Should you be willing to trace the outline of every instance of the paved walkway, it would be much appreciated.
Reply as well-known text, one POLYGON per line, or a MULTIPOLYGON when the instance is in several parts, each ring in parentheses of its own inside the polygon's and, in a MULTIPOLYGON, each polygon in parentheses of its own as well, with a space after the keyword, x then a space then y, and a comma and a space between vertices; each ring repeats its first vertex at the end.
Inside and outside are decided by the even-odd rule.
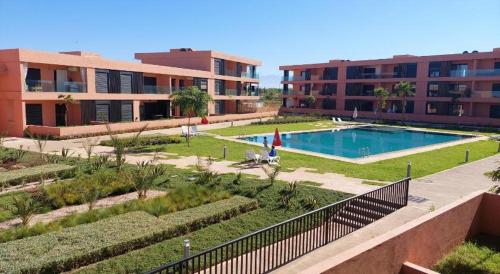
POLYGON ((447 170, 411 181, 409 189, 410 199, 408 206, 369 225, 352 233, 349 235, 335 242, 314 251, 276 270, 272 273, 314 273, 309 269, 319 263, 326 260, 330 260, 337 255, 371 239, 381 235, 397 227, 409 222, 422 216, 436 208, 439 208, 473 192, 480 190, 487 190, 493 185, 492 181, 483 174, 494 169, 500 164, 500 155, 497 155, 447 170))

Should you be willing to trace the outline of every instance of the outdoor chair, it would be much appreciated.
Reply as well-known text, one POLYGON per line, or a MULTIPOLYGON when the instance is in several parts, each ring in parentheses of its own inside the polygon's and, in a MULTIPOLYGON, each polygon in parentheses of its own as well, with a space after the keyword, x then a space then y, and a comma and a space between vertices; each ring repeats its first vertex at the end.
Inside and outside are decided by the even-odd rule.
MULTIPOLYGON (((181 126, 182 136, 187 136, 188 134, 188 126, 181 126)), ((193 130, 193 127, 191 127, 191 129, 189 133, 190 136, 192 136, 196 135, 193 130)))
POLYGON ((246 159, 250 161, 254 161, 255 163, 259 163, 261 159, 261 155, 257 154, 252 150, 247 150, 246 153, 246 159))
POLYGON ((267 150, 261 150, 260 155, 260 161, 265 161, 270 165, 275 165, 279 164, 280 158, 280 156, 276 156, 272 157, 268 154, 267 150))
POLYGON ((197 125, 192 125, 194 126, 191 126, 190 134, 193 136, 194 136, 199 134, 198 130, 197 125))

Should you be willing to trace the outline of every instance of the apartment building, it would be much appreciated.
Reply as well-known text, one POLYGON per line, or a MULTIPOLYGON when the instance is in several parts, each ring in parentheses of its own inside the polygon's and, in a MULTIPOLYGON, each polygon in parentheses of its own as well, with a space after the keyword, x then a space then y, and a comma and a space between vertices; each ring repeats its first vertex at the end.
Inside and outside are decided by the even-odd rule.
POLYGON ((356 108, 359 118, 374 118, 378 116, 384 119, 439 123, 463 124, 500 127, 500 48, 496 48, 489 52, 466 51, 460 54, 453 54, 426 56, 397 55, 387 59, 363 60, 358 61, 344 60, 331 60, 327 63, 279 66, 283 73, 282 81, 284 93, 282 111, 298 113, 321 113, 329 115, 351 117, 356 108), (395 85, 401 81, 407 81, 414 85, 414 96, 408 98, 406 114, 402 113, 402 98, 397 96, 395 85), (383 87, 390 92, 386 107, 378 112, 377 108, 377 99, 374 95, 375 87, 383 87))
POLYGON ((108 60, 94 53, 77 51, 55 53, 21 49, 0 49, 0 131, 13 136, 22 136, 25 128, 35 133, 59 136, 75 136, 96 134, 106 132, 105 124, 110 124, 115 131, 132 131, 141 127, 146 123, 151 127, 157 128, 175 126, 186 122, 181 119, 171 119, 185 116, 178 108, 172 107, 170 95, 173 90, 191 86, 196 86, 211 95, 215 101, 208 106, 210 116, 209 120, 218 121, 250 118, 268 115, 260 109, 257 68, 261 61, 210 51, 198 51, 191 49, 176 49, 160 53, 138 53, 134 56, 142 62, 132 62, 108 60), (66 103, 58 96, 62 95, 71 95, 72 102, 66 103))

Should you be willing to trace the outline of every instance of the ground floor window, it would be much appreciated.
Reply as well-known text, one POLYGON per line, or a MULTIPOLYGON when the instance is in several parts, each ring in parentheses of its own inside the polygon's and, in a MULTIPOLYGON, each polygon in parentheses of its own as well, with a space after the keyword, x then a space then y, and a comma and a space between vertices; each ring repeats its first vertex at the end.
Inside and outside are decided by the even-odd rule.
POLYGON ((42 110, 42 105, 40 104, 27 104, 25 105, 26 113, 26 124, 29 125, 43 125, 42 110))
POLYGON ((491 105, 490 108, 490 118, 500 118, 500 105, 491 105))
POLYGON ((225 112, 225 104, 223 100, 216 100, 215 103, 215 113, 218 114, 224 114, 225 112))
POLYGON ((345 103, 345 110, 350 111, 354 111, 354 109, 357 109, 359 111, 373 111, 373 103, 372 101, 364 100, 346 100, 345 103))
POLYGON ((332 110, 336 109, 336 101, 332 99, 325 99, 322 101, 322 105, 323 109, 332 110))

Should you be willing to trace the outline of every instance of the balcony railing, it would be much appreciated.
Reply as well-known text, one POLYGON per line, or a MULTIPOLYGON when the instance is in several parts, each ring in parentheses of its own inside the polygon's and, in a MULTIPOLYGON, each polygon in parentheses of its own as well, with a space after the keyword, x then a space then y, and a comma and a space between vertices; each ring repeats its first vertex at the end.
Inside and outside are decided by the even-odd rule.
POLYGON ((87 87, 86 83, 81 82, 65 81, 40 80, 39 80, 26 80, 25 85, 25 90, 28 92, 56 92, 79 93, 83 93, 87 92, 87 87))
POLYGON ((160 86, 144 85, 143 92, 146 94, 170 94, 172 91, 171 87, 164 86, 160 86))
POLYGON ((473 91, 471 97, 476 98, 500 98, 500 91, 473 91))
POLYGON ((257 73, 241 72, 241 77, 247 78, 258 79, 259 79, 259 75, 257 73))
POLYGON ((305 77, 303 76, 297 76, 293 75, 295 76, 284 76, 282 77, 282 81, 304 81, 305 79, 305 77))
POLYGON ((469 70, 463 69, 461 70, 450 70, 448 78, 449 77, 483 77, 500 76, 500 69, 483 69, 469 70))

